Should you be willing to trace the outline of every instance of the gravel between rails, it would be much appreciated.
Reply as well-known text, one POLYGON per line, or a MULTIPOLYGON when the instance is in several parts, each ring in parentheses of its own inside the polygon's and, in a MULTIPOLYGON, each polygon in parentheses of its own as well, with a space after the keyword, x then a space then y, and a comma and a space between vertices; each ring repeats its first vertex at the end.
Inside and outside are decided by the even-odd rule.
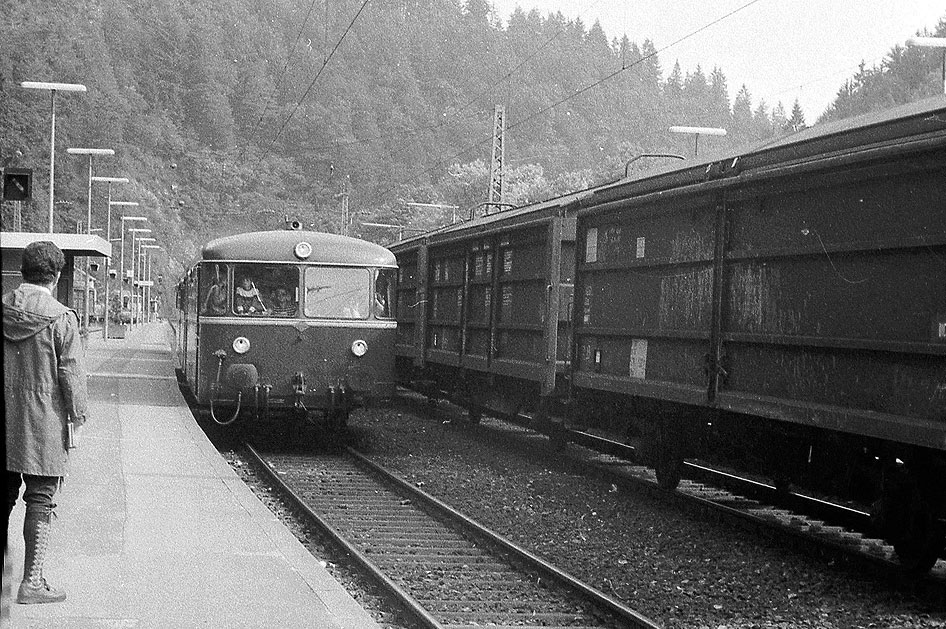
POLYGON ((552 449, 545 439, 534 439, 534 446, 511 454, 502 435, 521 430, 484 417, 482 428, 465 426, 454 410, 439 408, 427 416, 409 405, 355 412, 350 423, 354 442, 364 453, 485 525, 670 628, 740 629, 745 628, 891 628, 946 627, 946 609, 930 607, 929 600, 891 576, 858 573, 853 567, 820 560, 759 535, 695 516, 658 499, 626 491, 587 475, 552 449))
POLYGON ((312 527, 285 502, 278 491, 260 475, 239 450, 224 449, 220 452, 240 477, 261 501, 268 507, 314 556, 320 559, 323 565, 336 580, 340 582, 358 603, 363 606, 383 629, 411 629, 410 625, 405 623, 403 615, 388 604, 366 576, 351 566, 350 560, 342 555, 319 534, 312 532, 312 527))

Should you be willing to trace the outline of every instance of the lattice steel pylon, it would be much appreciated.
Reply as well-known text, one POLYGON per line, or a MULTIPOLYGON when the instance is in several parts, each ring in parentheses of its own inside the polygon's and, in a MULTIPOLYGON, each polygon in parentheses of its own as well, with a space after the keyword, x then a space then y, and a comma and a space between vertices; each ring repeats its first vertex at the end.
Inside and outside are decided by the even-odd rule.
POLYGON ((495 105, 494 111, 492 152, 490 164, 488 197, 486 207, 486 214, 490 213, 491 208, 502 208, 504 201, 504 142, 505 120, 505 109, 503 105, 495 105))

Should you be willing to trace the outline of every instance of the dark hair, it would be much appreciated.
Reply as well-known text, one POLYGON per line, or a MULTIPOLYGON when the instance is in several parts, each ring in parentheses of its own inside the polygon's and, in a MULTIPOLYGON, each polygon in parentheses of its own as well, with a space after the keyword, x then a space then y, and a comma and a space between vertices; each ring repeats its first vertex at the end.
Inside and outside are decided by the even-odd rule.
POLYGON ((65 258, 63 253, 57 245, 50 241, 36 241, 27 245, 22 256, 21 273, 24 280, 31 283, 44 285, 55 281, 57 276, 62 270, 65 264, 65 258))

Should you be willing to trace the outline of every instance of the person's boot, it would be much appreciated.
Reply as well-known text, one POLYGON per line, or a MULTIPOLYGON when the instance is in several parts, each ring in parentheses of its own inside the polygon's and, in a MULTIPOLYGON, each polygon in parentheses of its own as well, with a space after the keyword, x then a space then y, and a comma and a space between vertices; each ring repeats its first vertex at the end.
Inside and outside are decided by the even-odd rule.
POLYGON ((66 596, 64 591, 50 586, 43 577, 43 568, 49 540, 51 512, 47 511, 28 511, 24 521, 25 561, 24 566, 24 577, 19 587, 16 603, 29 604, 59 602, 65 600, 66 596))

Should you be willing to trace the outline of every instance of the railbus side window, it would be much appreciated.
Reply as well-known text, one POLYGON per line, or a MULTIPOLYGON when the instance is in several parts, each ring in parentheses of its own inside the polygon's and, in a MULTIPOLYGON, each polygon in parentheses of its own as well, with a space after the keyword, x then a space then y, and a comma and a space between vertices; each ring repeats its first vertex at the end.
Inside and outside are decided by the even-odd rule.
POLYGON ((374 296, 375 316, 379 318, 392 318, 395 316, 393 311, 394 297, 394 292, 396 273, 396 269, 380 269, 377 273, 374 290, 374 296))
POLYGON ((222 316, 229 314, 228 265, 219 263, 200 265, 200 311, 201 315, 222 316))
POLYGON ((304 313, 307 317, 353 319, 367 319, 369 311, 370 285, 370 271, 364 268, 330 267, 306 267, 304 286, 305 290, 304 313))

